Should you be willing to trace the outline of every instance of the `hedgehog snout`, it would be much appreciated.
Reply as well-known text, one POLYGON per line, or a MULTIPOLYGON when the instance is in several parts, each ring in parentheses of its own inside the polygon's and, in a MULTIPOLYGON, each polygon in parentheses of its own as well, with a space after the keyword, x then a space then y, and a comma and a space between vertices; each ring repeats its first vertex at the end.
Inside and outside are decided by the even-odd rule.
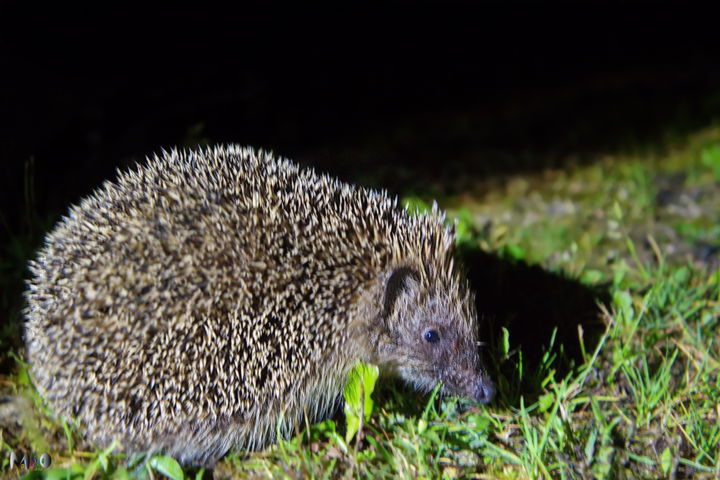
POLYGON ((495 392, 495 388, 491 379, 484 372, 479 374, 474 386, 474 391, 472 394, 472 399, 479 403, 486 404, 490 402, 494 398, 495 392))
POLYGON ((472 371, 464 370, 457 375, 447 378, 448 383, 446 391, 452 395, 462 396, 469 400, 483 404, 489 403, 493 398, 495 394, 495 388, 493 383, 489 376, 482 371, 472 371))
POLYGON ((446 395, 463 397, 469 400, 483 404, 489 403, 494 397, 496 390, 492 381, 485 371, 481 368, 471 368, 459 366, 454 366, 446 370, 441 374, 439 379, 443 384, 443 393, 446 395))

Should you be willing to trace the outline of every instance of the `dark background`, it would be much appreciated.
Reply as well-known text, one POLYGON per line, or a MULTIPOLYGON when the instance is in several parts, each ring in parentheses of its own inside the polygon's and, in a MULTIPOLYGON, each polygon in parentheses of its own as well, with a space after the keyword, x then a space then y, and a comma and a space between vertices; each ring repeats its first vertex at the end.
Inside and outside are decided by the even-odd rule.
POLYGON ((234 142, 266 148, 349 180, 402 192, 424 182, 520 172, 592 160, 598 153, 651 148, 711 123, 720 113, 720 69, 717 21, 712 11, 688 4, 627 6, 588 4, 581 7, 554 3, 511 6, 421 3, 371 8, 287 8, 281 4, 245 12, 182 10, 160 12, 109 10, 68 12, 26 11, 16 17, 5 11, 0 35, 2 60, 0 145, 3 173, 0 177, 0 245, 3 273, 3 318, 17 316, 24 267, 51 222, 116 170, 160 149, 206 142, 234 142))
MULTIPOLYGON (((162 148, 208 142, 235 142, 266 148, 354 180, 358 171, 373 172, 381 165, 394 165, 437 178, 446 168, 479 174, 543 168, 566 157, 658 143, 669 130, 675 135, 706 124, 720 112, 720 66, 715 15, 696 6, 571 6, 551 3, 531 6, 397 5, 380 9, 286 9, 281 5, 262 11, 235 12, 186 10, 169 12, 119 11, 46 14, 41 17, 28 12, 2 30, 3 63, 2 116, 8 123, 0 129, 0 150, 6 170, 1 177, 4 236, 16 230, 22 223, 25 171, 32 158, 36 210, 60 212, 114 173, 114 169, 162 148)), ((375 181, 397 192, 404 186, 390 175, 375 181)))

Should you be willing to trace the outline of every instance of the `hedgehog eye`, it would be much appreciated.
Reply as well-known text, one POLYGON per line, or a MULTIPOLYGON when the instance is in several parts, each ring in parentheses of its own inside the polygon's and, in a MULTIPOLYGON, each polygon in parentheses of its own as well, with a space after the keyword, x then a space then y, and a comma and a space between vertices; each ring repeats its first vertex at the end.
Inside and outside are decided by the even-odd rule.
POLYGON ((434 329, 430 329, 425 331, 423 337, 427 342, 431 343, 435 343, 439 341, 440 339, 439 333, 434 329))

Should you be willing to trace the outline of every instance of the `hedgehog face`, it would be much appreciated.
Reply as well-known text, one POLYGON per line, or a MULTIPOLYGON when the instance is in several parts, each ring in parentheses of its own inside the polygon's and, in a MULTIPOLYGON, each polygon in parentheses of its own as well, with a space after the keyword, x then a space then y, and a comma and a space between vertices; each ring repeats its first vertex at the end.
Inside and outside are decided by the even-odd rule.
POLYGON ((477 347, 474 318, 468 318, 470 309, 464 308, 458 295, 448 294, 446 289, 422 286, 416 271, 403 267, 393 271, 386 284, 384 303, 384 334, 378 339, 377 350, 378 362, 388 370, 395 373, 419 390, 430 392, 440 380, 443 394, 466 397, 482 403, 490 402, 494 393, 494 388, 489 378, 481 368, 477 347))

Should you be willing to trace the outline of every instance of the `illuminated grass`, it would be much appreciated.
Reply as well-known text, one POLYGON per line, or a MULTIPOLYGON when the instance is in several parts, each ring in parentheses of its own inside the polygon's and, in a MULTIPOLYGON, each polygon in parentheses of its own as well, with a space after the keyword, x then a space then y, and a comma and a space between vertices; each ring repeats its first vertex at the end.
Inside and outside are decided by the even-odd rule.
MULTIPOLYGON (((485 361, 499 389, 493 404, 478 407, 456 399, 419 396, 397 383, 381 384, 374 393, 375 407, 358 440, 346 443, 342 416, 321 422, 260 453, 228 455, 212 472, 185 470, 183 476, 310 478, 660 478, 715 478, 720 475, 720 274, 717 269, 720 204, 719 170, 720 130, 707 130, 665 156, 652 158, 606 158, 586 167, 501 179, 484 179, 473 189, 439 201, 458 221, 458 244, 475 284, 484 327, 485 361), (572 307, 577 291, 591 293, 591 308, 572 307), (539 337, 522 337, 527 328, 538 322, 548 323, 539 337), (536 286, 546 289, 536 296, 523 281, 537 276, 536 286), (553 301, 525 310, 522 305, 548 297, 553 301), (553 324, 562 317, 568 325, 553 324)), ((3 472, 7 472, 8 451, 52 452, 54 478, 130 478, 178 472, 170 459, 128 461, 109 450, 88 450, 75 427, 55 421, 32 389, 22 366, 12 376, 1 379, 3 392, 21 400, 20 428, 2 430, 3 472)), ((415 196, 409 203, 420 210, 427 202, 415 196)))

